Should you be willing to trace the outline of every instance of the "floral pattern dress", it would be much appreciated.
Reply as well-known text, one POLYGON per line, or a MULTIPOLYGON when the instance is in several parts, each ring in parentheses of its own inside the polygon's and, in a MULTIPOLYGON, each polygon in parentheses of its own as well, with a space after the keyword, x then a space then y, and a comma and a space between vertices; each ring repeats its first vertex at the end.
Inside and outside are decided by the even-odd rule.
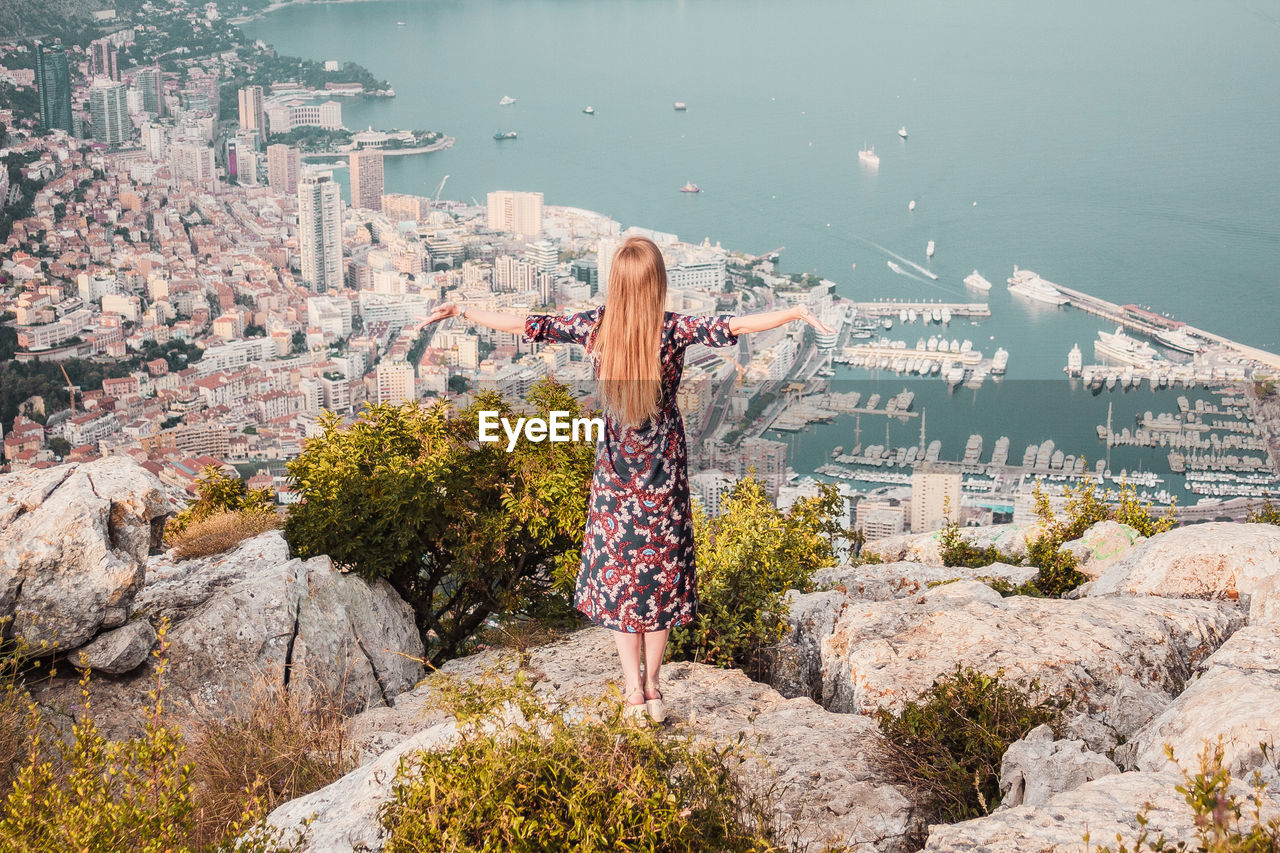
MULTIPOLYGON (((697 317, 666 312, 661 336, 662 394, 658 413, 639 429, 618 424, 606 413, 605 436, 597 446, 580 569, 575 592, 575 606, 596 624, 613 630, 637 633, 658 631, 690 623, 697 609, 697 585, 685 433, 675 398, 684 367, 685 350, 694 343, 715 347, 736 345, 738 338, 729 329, 729 316, 697 317)), ((584 344, 605 309, 599 308, 569 316, 531 315, 525 322, 525 340, 584 344)))

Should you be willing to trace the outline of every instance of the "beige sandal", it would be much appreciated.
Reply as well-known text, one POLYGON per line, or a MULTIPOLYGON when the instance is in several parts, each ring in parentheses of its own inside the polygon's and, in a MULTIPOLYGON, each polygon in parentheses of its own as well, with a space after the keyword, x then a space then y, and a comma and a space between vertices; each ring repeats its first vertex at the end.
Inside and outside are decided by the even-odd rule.
POLYGON ((644 690, 658 693, 658 698, 645 700, 645 707, 649 715, 655 722, 660 723, 665 722, 665 708, 661 692, 655 684, 650 685, 646 684, 644 690))
POLYGON ((623 702, 623 715, 625 719, 642 721, 644 718, 648 709, 648 701, 643 701, 638 704, 634 704, 629 701, 632 696, 639 695, 644 699, 644 694, 642 689, 637 689, 626 695, 623 702))

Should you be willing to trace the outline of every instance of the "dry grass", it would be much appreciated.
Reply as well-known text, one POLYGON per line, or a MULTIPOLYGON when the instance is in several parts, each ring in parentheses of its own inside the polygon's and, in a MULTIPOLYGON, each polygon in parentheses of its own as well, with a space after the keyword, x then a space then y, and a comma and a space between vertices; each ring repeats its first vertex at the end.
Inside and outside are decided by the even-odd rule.
POLYGON ((307 699, 279 684, 258 677, 247 698, 236 705, 226 717, 198 719, 188 729, 188 758, 194 766, 193 778, 198 842, 211 843, 223 838, 249 808, 264 814, 280 804, 320 789, 341 777, 355 767, 355 753, 347 739, 340 697, 327 698, 312 690, 307 699))
POLYGON ((173 548, 177 559, 186 560, 224 552, 233 548, 246 539, 282 526, 282 518, 275 512, 241 511, 222 511, 188 525, 180 531, 166 535, 166 544, 173 548))

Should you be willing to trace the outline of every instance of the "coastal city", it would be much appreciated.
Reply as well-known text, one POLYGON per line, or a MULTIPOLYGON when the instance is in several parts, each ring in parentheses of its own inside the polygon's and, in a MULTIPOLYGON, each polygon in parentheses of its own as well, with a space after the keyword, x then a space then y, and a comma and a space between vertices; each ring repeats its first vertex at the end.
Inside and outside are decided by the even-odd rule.
MULTIPOLYGON (((1146 412, 1135 425, 1101 422, 1092 448, 1012 447, 1008 436, 973 434, 963 448, 932 439, 915 394, 855 390, 860 376, 892 377, 975 390, 1004 379, 1011 352, 967 337, 961 326, 988 317, 991 281, 976 270, 965 280, 966 300, 850 300, 822 275, 783 273, 780 248, 760 256, 621 222, 594 211, 551 204, 540 192, 494 189, 484 199, 448 200, 446 174, 429 194, 387 192, 388 158, 431 155, 456 143, 447 130, 346 128, 343 102, 396 96, 393 86, 352 63, 289 60, 242 38, 216 5, 175 2, 144 14, 98 13, 89 44, 39 40, 0 47, 3 260, 0 264, 0 421, 5 471, 127 453, 171 485, 192 489, 200 470, 217 465, 272 493, 281 505, 295 501, 284 466, 320 428, 322 412, 355 419, 365 403, 428 402, 493 389, 516 401, 547 376, 590 394, 591 364, 579 345, 537 344, 460 321, 428 326, 425 319, 442 300, 510 312, 576 312, 606 298, 611 254, 628 235, 648 236, 663 249, 669 275, 669 310, 688 314, 749 313, 804 303, 836 332, 824 336, 796 326, 745 339, 738 350, 690 349, 678 400, 689 437, 692 492, 711 515, 738 479, 753 472, 782 507, 832 481, 848 496, 849 520, 870 539, 939 527, 949 507, 973 524, 1030 519, 1038 486, 1054 495, 1087 476, 1111 489, 1126 483, 1190 521, 1242 516, 1280 493, 1280 357, 1136 306, 1114 304, 1011 265, 1006 287, 1019 299, 1099 317, 1115 327, 1063 354, 1063 380, 1101 395, 1144 386, 1162 391, 1167 410, 1146 412), (852 419, 848 436, 811 470, 795 470, 790 438, 837 419, 852 419), (1172 475, 1115 469, 1107 462, 1112 447, 1160 448, 1172 475), (919 442, 898 447, 874 438, 890 419, 919 426, 919 442)), ((934 274, 901 257, 887 265, 898 274, 934 274)))

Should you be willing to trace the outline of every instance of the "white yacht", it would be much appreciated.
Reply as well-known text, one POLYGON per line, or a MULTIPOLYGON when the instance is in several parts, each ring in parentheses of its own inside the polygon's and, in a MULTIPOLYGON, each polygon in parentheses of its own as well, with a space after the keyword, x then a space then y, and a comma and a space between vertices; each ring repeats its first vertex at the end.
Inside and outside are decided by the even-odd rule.
POLYGON ((879 158, 874 151, 874 146, 869 146, 868 148, 860 150, 858 153, 859 160, 865 165, 875 168, 879 165, 879 158))
POLYGON ((499 101, 499 105, 505 106, 513 104, 516 102, 516 99, 509 96, 504 95, 499 101))
POLYGON ((908 137, 908 133, 906 128, 903 126, 899 129, 898 134, 902 139, 906 140, 908 137))
POLYGON ((927 243, 926 252, 926 258, 932 258, 935 252, 935 243, 932 239, 927 243))
POLYGON ((1082 352, 1076 342, 1068 355, 1067 364, 1065 369, 1068 375, 1073 377, 1080 376, 1082 372, 1083 362, 1082 352))
POLYGON ((992 284, 982 276, 976 268, 972 273, 964 278, 964 284, 969 287, 984 292, 990 291, 992 284))
POLYGON ((949 307, 945 306, 941 308, 941 322, 945 325, 949 324, 952 319, 952 313, 949 307))
POLYGON ((908 206, 909 212, 913 212, 916 208, 916 204, 915 200, 910 200, 908 206))
POLYGON ((1127 336, 1122 327, 1118 327, 1114 333, 1100 332, 1094 346, 1098 354, 1125 365, 1136 365, 1145 364, 1159 359, 1159 355, 1150 344, 1127 336))
POLYGON ((1029 270, 1021 270, 1015 267, 1013 276, 1008 279, 1008 288, 1010 292, 1032 300, 1056 306, 1061 306, 1068 303, 1069 299, 1060 292, 1057 288, 1037 274, 1029 270))
POLYGON ((1199 352, 1204 348, 1199 341, 1180 329, 1157 331, 1154 335, 1155 341, 1165 347, 1191 355, 1199 352))
POLYGON ((581 111, 585 114, 590 115, 594 115, 596 111, 594 106, 588 105, 581 111))
POLYGON ((991 371, 994 374, 1000 375, 1006 372, 1009 356, 1009 352, 1002 347, 998 347, 995 352, 992 360, 991 371))

